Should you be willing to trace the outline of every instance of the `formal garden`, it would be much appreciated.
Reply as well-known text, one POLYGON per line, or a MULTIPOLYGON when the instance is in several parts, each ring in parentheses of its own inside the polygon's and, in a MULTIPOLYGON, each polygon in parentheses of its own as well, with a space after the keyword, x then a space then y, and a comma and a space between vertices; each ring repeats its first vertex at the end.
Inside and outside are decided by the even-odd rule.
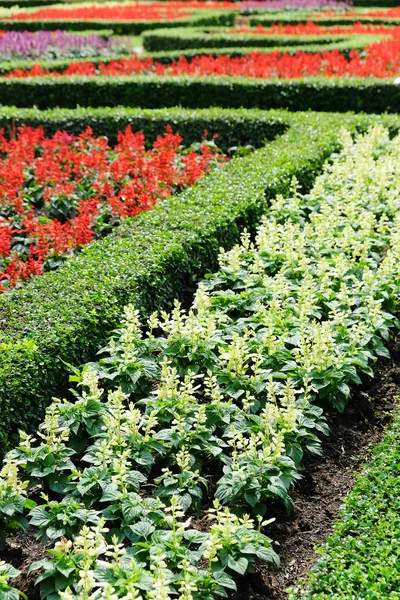
POLYGON ((400 600, 400 318, 400 3, 390 0, 120 0, 108 1, 0 0, 0 600, 400 600))

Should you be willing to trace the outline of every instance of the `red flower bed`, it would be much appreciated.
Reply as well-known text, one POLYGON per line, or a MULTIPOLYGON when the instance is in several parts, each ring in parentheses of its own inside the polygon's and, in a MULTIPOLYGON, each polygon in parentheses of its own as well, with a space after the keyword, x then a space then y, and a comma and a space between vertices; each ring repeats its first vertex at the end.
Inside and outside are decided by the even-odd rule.
MULTIPOLYGON (((395 38, 400 38, 400 26, 391 27, 381 24, 376 25, 370 24, 364 24, 360 22, 355 23, 349 26, 322 26, 310 21, 306 23, 292 24, 274 24, 267 28, 260 25, 251 28, 247 27, 231 28, 228 33, 233 33, 260 35, 294 35, 303 36, 342 35, 363 35, 367 34, 382 35, 389 35, 395 38)), ((216 31, 211 33, 220 34, 216 31)))
POLYGON ((228 1, 206 3, 189 1, 187 2, 176 2, 143 4, 121 5, 96 5, 60 8, 46 7, 29 13, 25 12, 21 12, 7 18, 7 20, 63 20, 67 19, 90 20, 131 21, 164 20, 172 20, 181 18, 192 14, 194 9, 237 8, 237 5, 228 1))
POLYGON ((106 138, 94 136, 90 127, 78 137, 59 130, 52 138, 46 138, 42 128, 20 127, 15 138, 8 141, 0 130, 0 199, 0 291, 15 286, 18 281, 58 266, 63 259, 96 237, 103 236, 124 218, 152 208, 157 201, 193 183, 215 165, 226 159, 215 146, 204 139, 195 149, 181 150, 182 138, 168 127, 164 135, 158 137, 150 150, 146 150, 144 136, 141 132, 133 133, 129 125, 124 133, 119 132, 117 145, 111 149, 106 138))
POLYGON ((122 75, 127 76, 136 73, 154 73, 160 75, 180 75, 184 74, 189 76, 224 75, 260 78, 300 78, 320 75, 328 77, 393 77, 400 74, 400 40, 385 40, 368 45, 366 55, 353 49, 347 58, 338 50, 326 51, 319 53, 310 53, 298 51, 294 54, 275 52, 268 53, 252 52, 242 57, 233 58, 225 55, 215 57, 207 55, 198 56, 189 61, 183 57, 169 65, 161 64, 150 58, 141 59, 135 56, 96 65, 91 62, 71 63, 63 72, 47 71, 37 64, 28 70, 15 69, 4 77, 24 77, 50 75, 54 77, 65 75, 84 75, 88 76, 105 75, 113 76, 122 75))

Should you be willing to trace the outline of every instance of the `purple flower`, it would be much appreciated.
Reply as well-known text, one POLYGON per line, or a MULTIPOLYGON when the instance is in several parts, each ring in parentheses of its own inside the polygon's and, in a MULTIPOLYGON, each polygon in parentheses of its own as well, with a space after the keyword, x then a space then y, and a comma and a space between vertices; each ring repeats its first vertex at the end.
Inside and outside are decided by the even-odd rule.
POLYGON ((0 33, 0 60, 9 59, 34 59, 41 58, 43 59, 106 56, 112 53, 121 52, 128 52, 129 48, 125 45, 117 38, 104 39, 96 35, 79 35, 65 32, 61 30, 55 31, 41 31, 33 33, 26 31, 21 32, 15 31, 8 31, 0 33))
POLYGON ((283 10, 293 10, 313 8, 347 9, 351 8, 352 4, 351 0, 266 0, 262 1, 252 0, 244 0, 240 5, 241 11, 252 10, 272 11, 283 10))

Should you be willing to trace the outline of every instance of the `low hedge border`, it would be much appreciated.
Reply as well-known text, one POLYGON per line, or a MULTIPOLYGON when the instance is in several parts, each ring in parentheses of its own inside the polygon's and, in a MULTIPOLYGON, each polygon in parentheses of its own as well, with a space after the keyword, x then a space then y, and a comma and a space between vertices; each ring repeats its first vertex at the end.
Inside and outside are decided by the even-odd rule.
POLYGON ((325 600, 337 598, 368 598, 379 600, 398 597, 400 586, 400 546, 398 542, 398 534, 400 527, 400 473, 399 469, 400 457, 400 416, 396 415, 394 423, 387 430, 382 441, 375 449, 370 463, 358 478, 353 489, 346 499, 339 521, 335 524, 333 534, 319 551, 323 555, 317 565, 313 568, 303 591, 292 591, 289 595, 290 600, 325 600))
POLYGON ((89 124, 95 135, 105 135, 112 145, 117 142, 117 132, 124 129, 131 124, 133 131, 143 131, 149 145, 160 135, 165 132, 165 128, 169 123, 183 138, 183 144, 188 145, 203 138, 205 129, 212 133, 218 132, 217 145, 225 151, 234 146, 250 144, 258 148, 264 145, 265 140, 271 140, 285 132, 288 126, 280 115, 276 116, 257 110, 223 110, 216 108, 192 110, 178 108, 149 110, 133 108, 89 108, 67 109, 58 108, 41 111, 37 109, 22 109, 0 106, 0 128, 7 130, 23 125, 38 127, 42 126, 47 135, 52 135, 59 130, 64 130, 70 133, 80 134, 89 124))
POLYGON ((283 108, 299 111, 305 110, 328 111, 363 111, 368 113, 397 112, 400 105, 400 86, 391 79, 334 78, 312 77, 305 79, 254 79, 228 76, 208 77, 134 75, 121 77, 79 76, 18 78, 0 79, 0 95, 3 105, 16 106, 22 108, 36 106, 41 109, 57 107, 74 108, 78 106, 108 106, 113 107, 123 105, 134 107, 159 108, 179 105, 189 108, 206 108, 212 106, 227 108, 258 108, 262 109, 283 108))
POLYGON ((342 42, 328 42, 324 45, 316 44, 307 45, 296 48, 292 46, 260 47, 237 47, 239 46, 220 48, 202 48, 183 50, 157 52, 151 53, 152 58, 157 61, 164 64, 168 64, 179 59, 180 57, 184 57, 189 60, 197 56, 205 54, 215 57, 223 55, 228 55, 232 57, 241 57, 246 55, 250 52, 258 52, 267 54, 273 52, 286 52, 293 55, 298 51, 307 52, 313 54, 328 50, 339 50, 343 55, 348 56, 351 50, 363 50, 367 44, 382 38, 370 36, 367 40, 362 35, 351 40, 350 39, 342 42))
POLYGON ((328 41, 339 43, 349 39, 346 35, 319 36, 273 35, 229 33, 225 28, 215 28, 216 33, 211 33, 209 28, 190 28, 186 30, 182 28, 177 28, 166 31, 160 30, 151 30, 143 34, 143 46, 146 51, 151 52, 192 49, 197 48, 225 48, 229 46, 269 48, 279 46, 292 46, 299 47, 312 44, 324 46, 328 41))
POLYGON ((17 3, 19 8, 31 8, 33 7, 40 8, 40 7, 54 4, 54 0, 0 0, 0 7, 9 8, 15 7, 17 3))
POLYGON ((79 31, 89 29, 112 29, 115 35, 139 35, 144 31, 151 29, 170 28, 189 26, 226 26, 233 25, 237 11, 231 10, 218 11, 201 9, 201 10, 189 17, 173 20, 135 21, 83 20, 73 19, 51 20, 36 20, 10 21, 4 19, 0 20, 0 30, 34 31, 62 29, 72 31, 79 31))
MULTIPOLYGON (((192 188, 161 203, 154 209, 126 222, 105 239, 92 243, 77 257, 67 260, 61 269, 33 279, 26 284, 0 297, 0 346, 2 351, 0 366, 0 448, 4 450, 18 427, 34 427, 52 397, 64 390, 68 378, 63 359, 70 363, 79 364, 93 358, 111 330, 118 324, 123 306, 131 302, 143 313, 148 313, 156 308, 169 307, 175 297, 188 299, 198 278, 215 269, 220 246, 229 247, 238 241, 240 232, 245 226, 252 230, 265 210, 269 198, 279 193, 287 193, 294 174, 305 189, 309 188, 324 161, 337 147, 338 115, 271 113, 262 116, 290 126, 286 132, 270 144, 246 157, 236 159, 204 178, 192 188)), ((340 125, 356 125, 354 117, 340 117, 340 125)), ((221 118, 231 119, 232 113, 220 110, 221 118)), ((366 116, 357 123, 370 123, 366 116)), ((179 113, 177 109, 175 117, 179 128, 179 113)), ((188 116, 183 112, 183 122, 188 116)))

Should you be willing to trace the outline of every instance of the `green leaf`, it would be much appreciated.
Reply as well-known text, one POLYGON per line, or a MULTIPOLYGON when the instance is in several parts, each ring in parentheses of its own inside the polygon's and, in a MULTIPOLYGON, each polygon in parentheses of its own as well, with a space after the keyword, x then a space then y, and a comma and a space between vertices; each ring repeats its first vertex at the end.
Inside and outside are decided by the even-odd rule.
POLYGON ((228 559, 228 567, 241 575, 245 574, 247 570, 249 562, 246 558, 242 557, 236 560, 231 556, 229 556, 228 559))

